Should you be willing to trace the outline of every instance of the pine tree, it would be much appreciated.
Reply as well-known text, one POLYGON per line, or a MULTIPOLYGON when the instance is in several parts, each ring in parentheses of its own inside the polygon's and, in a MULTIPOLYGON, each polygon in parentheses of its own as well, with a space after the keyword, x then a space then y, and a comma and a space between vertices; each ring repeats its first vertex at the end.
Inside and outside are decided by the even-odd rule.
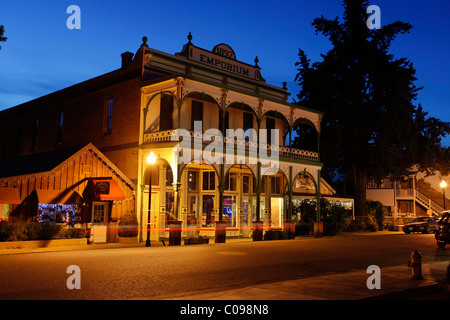
POLYGON ((408 23, 396 22, 383 26, 379 29, 369 29, 366 24, 368 17, 366 10, 369 1, 357 0, 343 0, 344 11, 343 23, 337 18, 330 20, 323 17, 316 18, 312 24, 315 28, 316 34, 321 33, 330 40, 332 47, 327 53, 322 55, 323 60, 312 64, 303 50, 299 49, 298 73, 295 79, 299 84, 298 104, 324 112, 321 129, 320 140, 321 159, 325 165, 322 176, 332 179, 337 176, 352 182, 354 196, 356 215, 366 216, 366 188, 368 179, 397 178, 408 173, 411 167, 418 165, 420 169, 431 171, 436 169, 447 170, 449 162, 449 149, 441 146, 441 138, 450 133, 450 124, 435 118, 428 118, 422 107, 414 105, 419 89, 415 85, 415 70, 411 62, 404 58, 395 59, 388 51, 391 43, 397 35, 409 33, 412 26, 408 23))

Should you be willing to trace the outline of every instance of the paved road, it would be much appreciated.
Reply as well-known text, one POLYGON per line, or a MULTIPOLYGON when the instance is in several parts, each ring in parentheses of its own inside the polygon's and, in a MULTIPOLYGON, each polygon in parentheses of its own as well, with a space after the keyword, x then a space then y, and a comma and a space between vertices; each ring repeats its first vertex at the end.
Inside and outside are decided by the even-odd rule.
POLYGON ((381 268, 406 264, 412 251, 417 248, 422 254, 424 263, 436 261, 450 261, 450 248, 437 249, 433 235, 396 235, 331 237, 318 239, 305 238, 294 240, 254 242, 231 242, 223 244, 147 248, 143 247, 112 249, 87 250, 0 255, 0 299, 168 299, 209 292, 220 291, 253 285, 366 269, 370 265, 377 265, 381 268), (81 275, 81 290, 69 290, 65 284, 69 276, 66 272, 69 265, 76 265, 80 267, 81 275))

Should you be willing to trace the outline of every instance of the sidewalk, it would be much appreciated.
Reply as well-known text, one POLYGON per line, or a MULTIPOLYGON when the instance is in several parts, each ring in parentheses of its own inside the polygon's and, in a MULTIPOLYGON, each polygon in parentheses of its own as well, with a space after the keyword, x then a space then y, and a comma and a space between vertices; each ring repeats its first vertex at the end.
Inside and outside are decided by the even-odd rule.
MULTIPOLYGON (((208 291, 192 293, 172 300, 349 300, 372 299, 387 299, 391 300, 406 299, 439 300, 443 299, 450 300, 450 284, 444 282, 450 261, 426 263, 422 265, 423 280, 410 280, 411 273, 406 264, 398 266, 381 268, 381 289, 368 289, 366 283, 370 275, 364 270, 357 270, 346 273, 331 274, 315 277, 259 284, 247 287, 215 292, 208 291)), ((35 248, 14 248, 0 250, 0 255, 5 254, 33 253, 42 252, 80 250, 111 249, 117 248, 144 247, 145 242, 130 244, 116 243, 64 246, 54 246, 35 248)), ((397 234, 404 234, 400 232, 380 231, 382 232, 347 233, 338 235, 343 237, 360 236, 379 236, 397 234)), ((155 247, 168 246, 168 242, 152 241, 150 246, 155 247)), ((232 242, 252 241, 251 237, 243 239, 226 239, 227 243, 232 242)), ((210 239, 210 244, 214 243, 214 239, 210 239)))
POLYGON ((422 265, 423 280, 411 280, 407 265, 384 268, 381 269, 381 289, 368 289, 366 283, 369 276, 364 269, 346 273, 325 275, 316 277, 262 284, 236 289, 217 292, 199 293, 181 297, 172 300, 358 300, 362 299, 417 300, 450 300, 450 284, 444 283, 448 262, 438 262, 422 265))

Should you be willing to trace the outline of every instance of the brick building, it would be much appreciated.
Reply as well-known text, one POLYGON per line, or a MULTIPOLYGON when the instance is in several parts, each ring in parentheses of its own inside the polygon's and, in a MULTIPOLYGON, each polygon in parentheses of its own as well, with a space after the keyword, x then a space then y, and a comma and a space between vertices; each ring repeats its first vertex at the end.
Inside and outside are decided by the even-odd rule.
MULTIPOLYGON (((146 37, 135 54, 123 52, 121 68, 106 74, 0 112, 0 204, 4 217, 16 214, 32 219, 42 214, 47 205, 73 205, 75 219, 82 225, 99 225, 114 230, 121 215, 127 212, 135 212, 139 222, 139 241, 145 241, 148 222, 152 227, 151 240, 168 238, 169 222, 175 220, 182 224, 183 237, 195 233, 213 236, 218 221, 226 226, 226 236, 251 236, 255 221, 262 221, 265 230, 285 228, 292 215, 292 206, 297 199, 330 196, 335 192, 320 177, 321 166, 318 143, 322 113, 288 103, 289 94, 286 88, 269 85, 262 76, 257 57, 252 65, 237 60, 235 52, 228 45, 219 44, 210 51, 193 45, 191 34, 179 54, 172 55, 148 47, 146 37), (225 160, 225 145, 233 146, 232 162, 196 158, 196 150, 204 153, 211 150, 211 128, 217 128, 222 138, 215 140, 218 144, 213 153, 220 160, 225 160), (305 142, 305 150, 292 148, 293 131, 296 126, 306 126, 312 133, 305 142), (183 140, 192 138, 191 155, 182 163, 174 156, 184 132, 183 140), (244 132, 244 139, 227 137, 227 129, 244 132), (151 151, 156 157, 156 164, 146 163, 151 151), (264 164, 276 156, 276 162, 264 164)), ((105 241, 117 241, 114 231, 105 241)))

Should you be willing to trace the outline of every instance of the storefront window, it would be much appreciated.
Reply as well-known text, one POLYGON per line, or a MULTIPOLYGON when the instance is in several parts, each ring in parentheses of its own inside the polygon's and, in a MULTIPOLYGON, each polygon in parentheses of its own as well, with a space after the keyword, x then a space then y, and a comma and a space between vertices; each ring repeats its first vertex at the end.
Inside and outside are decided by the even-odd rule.
POLYGON ((204 227, 208 227, 213 226, 214 220, 214 196, 212 195, 203 195, 202 208, 202 226, 204 227))
POLYGON ((7 221, 9 218, 11 206, 10 204, 1 204, 0 202, 0 221, 7 221))
POLYGON ((92 223, 105 223, 105 215, 106 207, 104 203, 93 203, 92 223))
POLYGON ((235 227, 236 225, 236 196, 224 196, 223 199, 224 203, 223 204, 223 219, 227 224, 228 227, 235 227))
POLYGON ((173 185, 173 173, 171 168, 172 167, 168 165, 166 168, 166 186, 172 187, 173 185))
POLYGON ((225 190, 232 191, 236 191, 236 173, 227 173, 225 180, 225 190))
POLYGON ((203 185, 202 190, 215 190, 215 172, 213 171, 204 171, 203 174, 203 185))
POLYGON ((274 194, 280 194, 281 192, 281 178, 279 177, 271 177, 271 193, 274 194))
POLYGON ((168 227, 171 220, 176 220, 176 218, 174 215, 174 196, 172 192, 166 192, 166 227, 168 227))
POLYGON ((243 178, 242 182, 243 184, 243 192, 244 194, 248 194, 250 191, 250 176, 246 175, 244 175, 243 178))
POLYGON ((198 209, 197 196, 190 196, 189 199, 189 204, 188 215, 187 219, 188 225, 192 226, 197 224, 198 214, 198 209))
POLYGON ((74 220, 76 205, 70 205, 48 204, 38 204, 38 222, 44 222, 63 223, 73 227, 74 224, 74 220))
POLYGON ((188 186, 188 190, 197 190, 197 181, 198 173, 195 171, 188 171, 188 177, 187 182, 188 186))

